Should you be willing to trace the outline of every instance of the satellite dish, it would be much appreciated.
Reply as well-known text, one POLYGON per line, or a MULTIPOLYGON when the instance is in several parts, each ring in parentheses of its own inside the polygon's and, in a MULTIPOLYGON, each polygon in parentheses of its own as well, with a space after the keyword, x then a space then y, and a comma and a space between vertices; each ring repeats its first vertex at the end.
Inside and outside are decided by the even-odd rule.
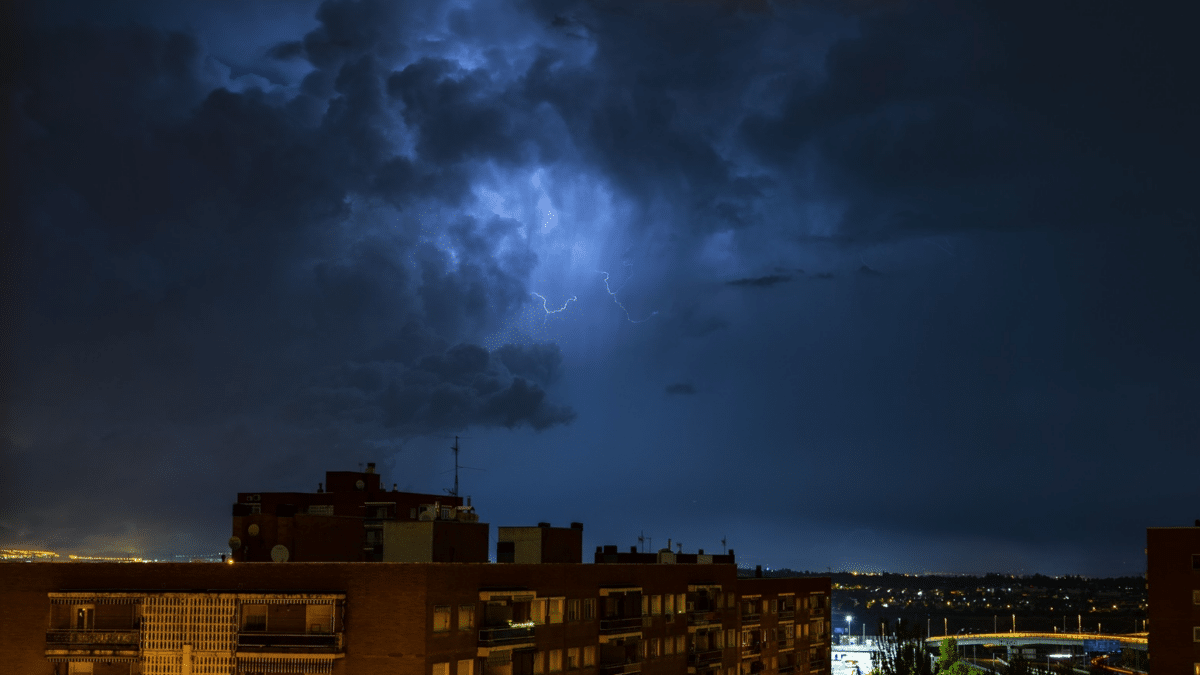
POLYGON ((258 536, 260 529, 257 524, 252 524, 248 526, 247 531, 250 536, 258 536))
POLYGON ((361 491, 365 489, 365 485, 364 481, 360 479, 356 481, 355 485, 357 490, 361 491))
POLYGON ((274 546, 271 550, 271 559, 275 562, 287 562, 289 558, 289 552, 286 546, 281 544, 274 546))
POLYGON ((239 537, 233 535, 228 542, 229 548, 234 551, 240 549, 242 543, 239 537))

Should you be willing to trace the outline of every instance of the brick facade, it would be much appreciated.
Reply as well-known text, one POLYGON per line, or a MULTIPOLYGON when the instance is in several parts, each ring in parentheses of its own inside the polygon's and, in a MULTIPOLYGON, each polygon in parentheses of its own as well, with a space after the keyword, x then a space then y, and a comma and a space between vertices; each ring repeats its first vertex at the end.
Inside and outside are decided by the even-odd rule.
POLYGON ((1147 532, 1148 638, 1149 667, 1156 673, 1186 673, 1200 675, 1200 526, 1195 527, 1149 528, 1147 532))

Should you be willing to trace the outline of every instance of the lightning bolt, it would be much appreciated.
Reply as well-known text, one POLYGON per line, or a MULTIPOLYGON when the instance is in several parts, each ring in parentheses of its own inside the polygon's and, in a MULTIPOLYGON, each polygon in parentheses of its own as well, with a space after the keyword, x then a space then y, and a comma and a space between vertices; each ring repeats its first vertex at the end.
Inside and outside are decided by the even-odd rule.
POLYGON ((607 292, 613 299, 615 304, 623 310, 629 322, 636 324, 642 323, 659 314, 657 310, 651 312, 646 318, 639 320, 632 319, 628 309, 618 300, 617 293, 620 289, 619 287, 616 291, 612 290, 609 284, 610 277, 609 273, 602 271, 597 272, 604 275, 604 282, 607 292))
POLYGON ((543 303, 543 308, 545 312, 546 316, 544 320, 544 326, 550 315, 564 311, 571 301, 577 301, 577 296, 572 296, 565 301, 561 308, 554 310, 548 309, 548 302, 546 298, 540 294, 535 292, 531 292, 531 295, 535 296, 541 299, 543 303))

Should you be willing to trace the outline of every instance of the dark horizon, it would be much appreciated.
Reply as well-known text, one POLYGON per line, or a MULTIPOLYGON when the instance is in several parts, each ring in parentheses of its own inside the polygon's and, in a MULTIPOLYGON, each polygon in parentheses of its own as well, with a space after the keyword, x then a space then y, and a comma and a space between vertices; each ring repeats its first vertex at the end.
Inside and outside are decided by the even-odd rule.
POLYGON ((1200 222, 1194 202, 1200 134, 1193 8, 1100 2, 1027 7, 1014 4, 546 1, 395 3, 382 0, 30 2, 5 3, 6 177, 3 216, 3 432, 0 436, 0 546, 149 555, 225 549, 236 492, 314 490, 325 472, 376 461, 387 485, 432 494, 452 486, 452 439, 461 435, 461 490, 492 525, 585 522, 584 550, 643 537, 717 551, 723 538, 749 566, 1139 575, 1147 527, 1191 524, 1200 514, 1194 477, 1200 472, 1200 222))

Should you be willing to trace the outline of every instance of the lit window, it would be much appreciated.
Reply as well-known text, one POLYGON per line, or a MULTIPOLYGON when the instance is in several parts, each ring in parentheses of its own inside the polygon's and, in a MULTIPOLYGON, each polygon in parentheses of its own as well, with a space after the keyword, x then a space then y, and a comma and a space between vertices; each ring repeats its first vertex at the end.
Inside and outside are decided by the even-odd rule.
POLYGON ((668 594, 664 596, 664 612, 669 615, 675 613, 675 594, 668 594))
POLYGON ((1195 642, 1200 642, 1200 626, 1193 627, 1193 637, 1195 642))
POLYGON ((449 662, 433 663, 432 666, 432 675, 449 675, 449 662))
POLYGON ((663 645, 663 656, 670 656, 674 654, 674 649, 675 639, 672 635, 665 638, 663 645))
POLYGON ((433 631, 438 633, 450 630, 451 612, 450 606, 437 606, 434 608, 433 621, 433 631))
POLYGON ((678 635, 675 639, 676 639, 676 652, 680 654, 685 653, 685 642, 686 636, 682 635, 678 635))
POLYGON ((653 595, 650 599, 650 614, 655 615, 660 615, 662 612, 662 595, 653 595))
POLYGON ((463 660, 459 660, 457 664, 457 671, 456 675, 473 675, 473 671, 474 659, 465 659, 463 660))
POLYGON ((586 620, 594 620, 596 617, 596 600, 593 598, 587 598, 583 600, 582 612, 583 612, 582 618, 586 620))
POLYGON ((94 605, 78 605, 74 606, 74 628, 77 630, 91 630, 94 626, 94 605))
POLYGON ((548 623, 563 623, 563 613, 565 600, 562 598, 552 598, 548 600, 548 623))
POLYGON ((583 667, 595 666, 595 645, 591 646, 585 646, 583 649, 583 667))
POLYGON ((562 650, 560 649, 549 650, 549 672, 560 672, 562 669, 562 650))
POLYGON ((473 630, 474 626, 475 614, 476 609, 474 605, 459 605, 458 624, 459 629, 465 631, 473 630))
POLYGON ((93 673, 93 662, 70 662, 68 666, 68 671, 69 675, 83 674, 90 675, 93 673))
POLYGON ((577 599, 567 600, 567 621, 578 621, 580 618, 580 607, 581 601, 577 599))
POLYGON ((1199 605, 1200 605, 1200 590, 1193 590, 1193 603, 1199 605))
POLYGON ((567 649, 567 668, 571 671, 580 667, 580 652, 579 648, 575 647, 567 649))
POLYGON ((541 651, 534 652, 533 663, 533 675, 543 675, 545 672, 545 653, 541 651))

